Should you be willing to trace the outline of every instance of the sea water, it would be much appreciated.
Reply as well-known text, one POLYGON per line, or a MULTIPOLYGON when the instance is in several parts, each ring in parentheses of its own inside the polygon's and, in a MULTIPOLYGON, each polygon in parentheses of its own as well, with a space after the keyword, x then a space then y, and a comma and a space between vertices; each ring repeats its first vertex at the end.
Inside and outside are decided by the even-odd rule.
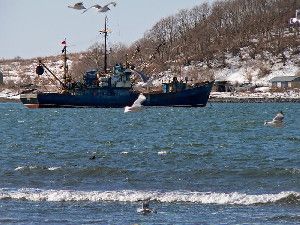
POLYGON ((124 109, 48 109, 28 110, 21 104, 4 103, 0 105, 0 223, 13 224, 300 224, 300 104, 283 103, 253 104, 210 104, 204 108, 148 107, 137 113, 124 113, 124 109), (285 120, 283 126, 276 127, 264 126, 264 121, 272 119, 280 109, 285 113, 285 120), (150 205, 157 213, 142 215, 137 212, 142 200, 150 198, 150 205))

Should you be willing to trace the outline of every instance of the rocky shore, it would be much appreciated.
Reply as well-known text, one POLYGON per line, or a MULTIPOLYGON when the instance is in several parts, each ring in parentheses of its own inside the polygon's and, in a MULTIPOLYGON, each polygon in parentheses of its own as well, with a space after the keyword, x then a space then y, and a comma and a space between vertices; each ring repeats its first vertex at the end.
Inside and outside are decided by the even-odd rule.
POLYGON ((298 92, 294 92, 272 93, 268 92, 264 93, 244 93, 246 92, 238 93, 230 93, 212 92, 210 96, 209 102, 222 103, 281 103, 285 102, 300 103, 300 93, 298 92))
MULTIPOLYGON (((214 103, 283 103, 287 102, 294 103, 300 103, 300 93, 245 93, 233 93, 235 94, 230 93, 212 92, 209 99, 209 102, 214 103)), ((19 95, 15 94, 11 96, 11 92, 10 95, 4 95, 0 96, 0 103, 14 102, 16 103, 20 102, 19 95)))
POLYGON ((283 103, 287 102, 296 103, 300 103, 300 98, 238 98, 234 97, 230 98, 231 97, 221 98, 213 97, 209 99, 209 102, 216 103, 283 103))
POLYGON ((17 103, 21 101, 19 100, 21 99, 11 98, 0 97, 0 103, 15 102, 17 103))

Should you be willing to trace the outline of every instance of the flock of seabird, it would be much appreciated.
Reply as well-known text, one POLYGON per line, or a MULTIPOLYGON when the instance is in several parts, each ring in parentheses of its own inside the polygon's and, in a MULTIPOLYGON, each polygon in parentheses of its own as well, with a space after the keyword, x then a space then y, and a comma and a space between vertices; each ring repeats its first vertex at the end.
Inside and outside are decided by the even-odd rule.
POLYGON ((98 9, 96 10, 100 13, 104 13, 110 10, 109 6, 111 5, 115 7, 118 4, 115 2, 111 2, 103 6, 97 4, 87 8, 84 6, 83 2, 78 2, 73 5, 69 5, 68 7, 76 10, 84 10, 83 13, 84 13, 90 9, 93 8, 98 9))

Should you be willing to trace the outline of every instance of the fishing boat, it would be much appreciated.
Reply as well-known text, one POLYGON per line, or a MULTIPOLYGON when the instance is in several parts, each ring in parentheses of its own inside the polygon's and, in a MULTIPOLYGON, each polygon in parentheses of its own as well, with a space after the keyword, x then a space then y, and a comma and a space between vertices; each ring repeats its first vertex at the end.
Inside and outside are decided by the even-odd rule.
MULTIPOLYGON (((67 46, 65 45, 63 50, 64 62, 64 69, 63 80, 61 80, 40 60, 35 72, 41 76, 46 70, 57 80, 60 85, 60 91, 52 92, 30 91, 26 91, 20 94, 20 100, 27 108, 57 108, 61 107, 66 108, 91 107, 116 108, 124 107, 132 104, 138 97, 140 93, 133 88, 133 84, 131 78, 134 72, 138 74, 143 78, 145 75, 135 70, 135 68, 127 63, 123 66, 121 63, 114 66, 112 72, 108 74, 107 65, 107 21, 105 18, 105 29, 101 31, 104 35, 104 66, 103 71, 96 70, 88 71, 83 75, 83 82, 72 82, 68 75, 67 58, 67 46)), ((188 81, 183 82, 174 77, 172 82, 162 83, 161 91, 157 92, 148 91, 143 95, 147 98, 143 103, 144 106, 188 106, 203 107, 207 104, 214 81, 210 81, 196 84, 188 84, 188 81)))

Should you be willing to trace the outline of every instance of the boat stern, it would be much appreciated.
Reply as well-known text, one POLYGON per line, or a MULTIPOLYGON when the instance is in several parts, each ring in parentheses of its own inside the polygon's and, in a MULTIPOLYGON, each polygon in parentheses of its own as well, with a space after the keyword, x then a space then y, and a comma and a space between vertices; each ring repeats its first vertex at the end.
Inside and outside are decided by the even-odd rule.
POLYGON ((28 108, 39 108, 39 104, 38 100, 37 95, 36 93, 24 93, 26 94, 21 94, 20 97, 20 101, 28 108))

